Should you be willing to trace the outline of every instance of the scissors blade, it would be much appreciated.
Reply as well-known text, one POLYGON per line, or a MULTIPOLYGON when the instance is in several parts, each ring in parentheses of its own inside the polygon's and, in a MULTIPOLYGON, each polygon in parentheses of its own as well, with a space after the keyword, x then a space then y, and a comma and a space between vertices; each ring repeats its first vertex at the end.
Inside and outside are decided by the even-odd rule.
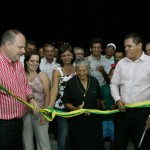
POLYGON ((138 148, 140 148, 141 145, 145 135, 147 129, 146 127, 142 135, 138 148))

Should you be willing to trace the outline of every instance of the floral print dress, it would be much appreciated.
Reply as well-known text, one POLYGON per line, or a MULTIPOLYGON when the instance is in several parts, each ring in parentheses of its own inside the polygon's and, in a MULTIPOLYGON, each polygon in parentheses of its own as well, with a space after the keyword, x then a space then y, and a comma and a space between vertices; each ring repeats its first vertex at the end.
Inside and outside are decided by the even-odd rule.
POLYGON ((62 67, 56 67, 55 69, 59 71, 61 75, 60 79, 59 80, 59 86, 57 99, 55 103, 55 108, 64 109, 65 108, 64 104, 63 104, 61 99, 63 95, 64 91, 64 90, 66 86, 67 81, 75 75, 75 73, 68 75, 64 75, 62 71, 62 67))

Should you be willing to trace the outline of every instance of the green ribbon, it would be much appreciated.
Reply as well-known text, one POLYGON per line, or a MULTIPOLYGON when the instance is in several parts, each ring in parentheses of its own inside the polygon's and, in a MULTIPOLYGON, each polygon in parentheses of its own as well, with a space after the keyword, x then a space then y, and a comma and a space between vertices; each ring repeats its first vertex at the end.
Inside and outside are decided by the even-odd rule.
MULTIPOLYGON (((40 109, 40 111, 48 121, 52 121, 53 120, 55 116, 59 116, 67 118, 73 117, 84 113, 90 113, 102 115, 110 115, 114 114, 118 112, 120 112, 120 110, 119 109, 111 110, 105 110, 89 109, 81 109, 68 112, 64 112, 59 110, 56 110, 52 108, 42 108, 44 109, 40 109)), ((126 108, 143 108, 150 107, 150 100, 146 100, 143 102, 138 102, 130 104, 126 104, 125 107, 126 108)), ((26 105, 32 109, 34 109, 34 106, 30 104, 14 94, 9 91, 1 85, 0 84, 0 89, 4 91, 8 94, 10 95, 21 102, 26 105)))

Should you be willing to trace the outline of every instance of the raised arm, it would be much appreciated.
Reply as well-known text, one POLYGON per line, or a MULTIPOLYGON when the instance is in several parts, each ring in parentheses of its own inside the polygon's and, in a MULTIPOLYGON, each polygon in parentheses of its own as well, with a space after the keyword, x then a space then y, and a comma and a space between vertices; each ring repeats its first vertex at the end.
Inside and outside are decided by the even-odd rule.
POLYGON ((49 107, 52 107, 53 109, 58 93, 58 89, 60 76, 60 72, 57 70, 53 70, 52 79, 52 86, 50 92, 50 100, 49 107))
POLYGON ((45 103, 44 107, 48 107, 50 98, 50 91, 51 87, 50 80, 47 74, 46 73, 42 73, 42 78, 41 76, 43 86, 44 94, 45 100, 44 98, 44 103, 45 103))

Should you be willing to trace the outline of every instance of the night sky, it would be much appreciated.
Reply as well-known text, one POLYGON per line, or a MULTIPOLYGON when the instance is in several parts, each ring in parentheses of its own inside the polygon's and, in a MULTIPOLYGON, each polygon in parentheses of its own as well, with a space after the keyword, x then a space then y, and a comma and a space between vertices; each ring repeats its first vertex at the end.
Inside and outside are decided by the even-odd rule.
POLYGON ((147 7, 150 6, 143 1, 140 3, 132 1, 132 5, 130 1, 122 1, 118 2, 114 1, 98 1, 92 0, 84 1, 86 0, 74 1, 62 1, 64 0, 56 1, 40 0, 40 2, 34 1, 20 1, 20 3, 8 2, 5 2, 9 4, 4 5, 5 7, 1 6, 0 15, 0 36, 6 30, 11 28, 15 28, 21 30, 25 34, 27 39, 31 39, 35 41, 38 45, 42 45, 46 43, 60 42, 60 41, 69 43, 73 46, 77 45, 85 48, 89 48, 92 38, 99 37, 103 39, 105 45, 111 42, 115 43, 118 49, 123 49, 123 39, 126 34, 133 32, 137 32, 141 34, 144 38, 145 42, 150 41, 150 12, 147 7))

